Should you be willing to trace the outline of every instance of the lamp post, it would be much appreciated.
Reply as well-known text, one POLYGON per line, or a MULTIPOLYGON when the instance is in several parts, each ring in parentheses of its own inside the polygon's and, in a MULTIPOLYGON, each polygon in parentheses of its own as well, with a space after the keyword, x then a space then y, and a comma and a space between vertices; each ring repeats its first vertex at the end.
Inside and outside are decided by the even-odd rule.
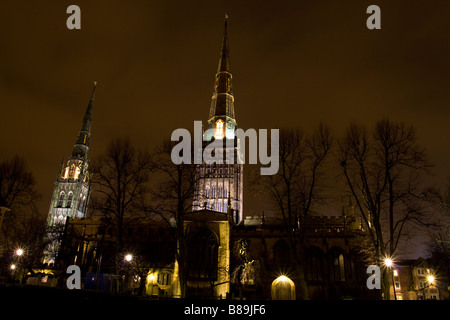
POLYGON ((18 258, 17 262, 18 266, 18 270, 16 270, 16 266, 14 264, 14 281, 15 279, 15 275, 17 271, 18 273, 19 279, 19 283, 20 285, 22 281, 21 266, 21 260, 23 253, 24 255, 24 250, 20 248, 18 248, 17 250, 16 248, 15 254, 18 258))
MULTIPOLYGON (((432 287, 435 280, 435 277, 431 274, 427 276, 427 278, 428 286, 423 288, 424 298, 426 301, 426 294, 425 290, 427 287, 430 288, 432 287)), ((431 300, 431 293, 429 289, 428 292, 431 300)))
POLYGON ((16 266, 15 264, 11 264, 10 267, 10 269, 12 273, 12 282, 14 286, 16 271, 16 266))
POLYGON ((395 287, 394 276, 392 268, 393 264, 393 260, 390 258, 385 258, 385 264, 389 269, 390 274, 391 272, 392 280, 393 290, 394 296, 394 300, 397 300, 395 287))
POLYGON ((128 288, 129 277, 130 271, 130 264, 133 259, 133 255, 131 254, 126 254, 124 258, 125 262, 128 263, 125 270, 126 272, 122 279, 123 283, 123 288, 124 286, 125 292, 126 292, 128 288))

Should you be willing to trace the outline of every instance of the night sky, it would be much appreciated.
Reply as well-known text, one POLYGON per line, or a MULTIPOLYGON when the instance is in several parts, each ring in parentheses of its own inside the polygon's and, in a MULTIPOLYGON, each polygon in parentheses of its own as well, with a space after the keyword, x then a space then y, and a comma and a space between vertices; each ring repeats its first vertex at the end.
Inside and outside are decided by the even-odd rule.
MULTIPOLYGON (((98 81, 92 127, 90 159, 104 151, 107 143, 113 137, 129 136, 134 144, 150 150, 177 128, 193 129, 193 120, 201 120, 206 124, 222 40, 224 13, 229 15, 228 30, 237 122, 240 128, 275 128, 301 126, 308 130, 322 121, 331 126, 337 136, 353 120, 372 126, 384 116, 412 124, 416 127, 421 144, 427 148, 430 161, 436 164, 435 175, 430 182, 444 187, 449 175, 450 151, 449 145, 450 63, 449 1, 283 1, 119 1, 115 0, 33 1, 2 0, 0 11, 0 35, 1 159, 19 154, 26 159, 37 180, 37 188, 42 194, 41 209, 46 215, 61 159, 70 155, 88 103, 94 81, 98 81), (372 3, 381 7, 381 30, 368 30, 366 26, 366 9, 372 3), (81 30, 68 30, 66 7, 76 3, 81 9, 81 30)), ((246 205, 246 214, 260 214, 256 209, 246 205)))

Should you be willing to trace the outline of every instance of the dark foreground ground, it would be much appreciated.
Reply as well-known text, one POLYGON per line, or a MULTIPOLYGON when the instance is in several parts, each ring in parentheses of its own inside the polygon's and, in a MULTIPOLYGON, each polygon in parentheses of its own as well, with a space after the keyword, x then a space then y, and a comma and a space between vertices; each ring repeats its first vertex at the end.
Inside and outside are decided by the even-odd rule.
POLYGON ((345 320, 352 319, 392 318, 397 317, 404 318, 421 314, 431 315, 446 314, 450 308, 450 301, 279 301, 269 301, 208 300, 172 299, 163 300, 147 299, 131 296, 110 295, 106 293, 93 291, 61 289, 35 286, 0 286, 0 307, 3 315, 12 315, 20 319, 30 318, 63 319, 112 319, 125 318, 126 320, 134 318, 147 319, 210 319, 214 318, 225 319, 307 319, 313 315, 318 319, 341 317, 345 320))

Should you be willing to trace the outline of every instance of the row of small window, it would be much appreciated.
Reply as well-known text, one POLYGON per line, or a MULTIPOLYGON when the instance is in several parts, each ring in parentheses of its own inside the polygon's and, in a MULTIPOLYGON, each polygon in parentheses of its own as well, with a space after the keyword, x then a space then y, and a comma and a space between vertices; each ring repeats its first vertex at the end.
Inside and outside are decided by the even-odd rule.
POLYGON ((218 176, 227 176, 234 173, 234 170, 231 168, 227 167, 209 168, 211 167, 203 168, 201 166, 199 170, 200 176, 208 176, 208 177, 220 175, 218 176))
MULTIPOLYGON (((436 294, 432 294, 428 296, 427 297, 427 298, 433 300, 437 300, 437 296, 436 294)), ((403 295, 401 293, 397 293, 396 296, 396 300, 403 300, 403 295)), ((424 296, 421 294, 420 293, 417 297, 418 300, 424 300, 424 296)))
POLYGON ((214 211, 225 213, 227 212, 227 203, 224 201, 217 201, 217 206, 216 206, 214 201, 209 203, 205 202, 206 206, 206 210, 207 209, 214 211))
POLYGON ((170 284, 170 273, 166 272, 159 272, 158 275, 157 279, 157 283, 160 285, 162 285, 166 286, 170 284))
POLYGON ((424 275, 429 274, 430 274, 430 269, 426 269, 426 272, 425 269, 421 268, 418 268, 417 270, 417 274, 420 275, 426 276, 424 275))
MULTIPOLYGON (((427 299, 436 300, 437 300, 437 294, 431 294, 428 296, 427 294, 427 299)), ((418 300, 424 300, 424 296, 421 294, 418 295, 418 300)))
MULTIPOLYGON (((66 197, 66 195, 64 191, 60 192, 57 204, 57 207, 60 208, 64 207, 64 202, 66 197)), ((76 208, 80 211, 82 211, 85 209, 87 201, 86 202, 86 197, 82 195, 80 195, 80 199, 78 204, 78 208, 76 208)), ((66 208, 70 208, 72 207, 73 199, 73 193, 71 192, 70 191, 67 198, 66 207, 65 205, 66 208)))
MULTIPOLYGON (((211 190, 207 187, 205 191, 205 197, 208 198, 216 198, 216 188, 214 185, 211 189, 211 190)), ((218 198, 227 198, 228 196, 227 188, 222 188, 222 186, 219 186, 218 189, 218 198)))

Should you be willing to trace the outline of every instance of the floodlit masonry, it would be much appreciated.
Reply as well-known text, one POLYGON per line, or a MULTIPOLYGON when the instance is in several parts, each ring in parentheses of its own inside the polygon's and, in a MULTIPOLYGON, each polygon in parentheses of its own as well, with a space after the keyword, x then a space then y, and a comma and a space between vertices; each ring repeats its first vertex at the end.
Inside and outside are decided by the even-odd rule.
POLYGON ((264 165, 269 165, 269 167, 262 167, 260 170, 261 175, 274 175, 278 172, 279 164, 279 129, 270 129, 271 140, 270 147, 271 151, 269 156, 267 143, 268 137, 268 129, 259 129, 259 133, 254 129, 250 128, 245 131, 239 128, 234 130, 229 138, 224 138, 223 134, 220 130, 220 121, 217 128, 211 128, 202 133, 202 121, 194 121, 194 137, 193 142, 194 156, 192 157, 192 140, 190 132, 186 129, 181 128, 174 130, 171 136, 171 141, 180 141, 173 148, 171 154, 171 158, 174 164, 178 165, 182 163, 188 164, 192 164, 192 159, 194 164, 202 164, 203 162, 207 164, 245 164, 246 154, 246 137, 249 141, 249 164, 257 164, 259 157, 259 162, 264 165), (202 147, 203 143, 213 133, 214 137, 205 148, 202 147), (238 153, 236 161, 234 153, 235 139, 237 142, 237 147, 238 153))

